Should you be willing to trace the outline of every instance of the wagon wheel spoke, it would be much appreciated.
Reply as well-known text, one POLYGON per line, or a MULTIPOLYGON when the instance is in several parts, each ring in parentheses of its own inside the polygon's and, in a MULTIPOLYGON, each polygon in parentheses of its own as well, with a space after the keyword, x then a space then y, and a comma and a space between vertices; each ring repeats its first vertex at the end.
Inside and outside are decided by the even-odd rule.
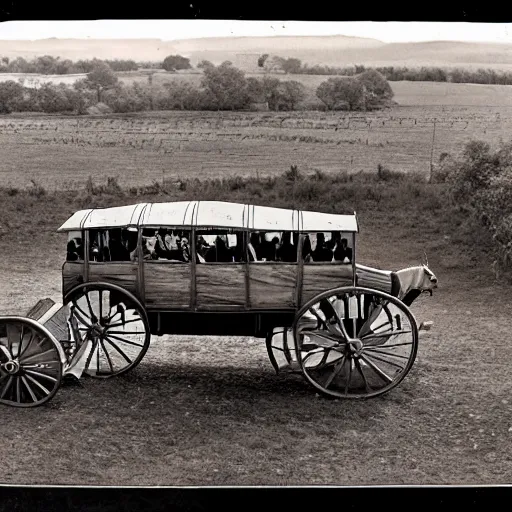
POLYGON ((114 334, 117 335, 140 335, 145 333, 138 331, 112 331, 108 329, 107 328, 106 332, 109 336, 114 334))
POLYGON ((333 322, 330 322, 329 319, 334 318, 335 321, 341 332, 345 335, 344 325, 343 327, 342 321, 334 307, 328 300, 324 299, 319 302, 326 309, 322 309, 322 311, 326 317, 327 321, 326 322, 327 329, 331 332, 333 332, 333 326, 334 328, 333 322), (331 315, 327 316, 327 312, 331 312, 331 315))
POLYGON ((320 354, 323 354, 319 362, 313 366, 308 367, 312 370, 320 370, 328 366, 336 364, 337 360, 326 362, 332 350, 323 348, 324 347, 320 347, 309 351, 303 359, 303 364, 307 366, 306 363, 308 359, 320 354))
POLYGON ((11 355, 13 354, 13 343, 16 340, 12 337, 16 338, 18 336, 15 336, 13 331, 14 329, 14 325, 8 324, 6 328, 7 347, 11 355))
POLYGON ((73 305, 71 308, 75 316, 79 319, 82 324, 86 325, 90 325, 96 322, 96 318, 92 310, 92 306, 90 305, 90 301, 88 295, 86 295, 88 304, 91 314, 90 316, 82 310, 76 301, 73 301, 73 305), (77 314, 77 310, 81 314, 79 315, 77 314), (83 316, 89 320, 84 320, 83 316))
POLYGON ((122 351, 108 336, 106 338, 105 336, 105 341, 109 343, 129 364, 132 362, 129 358, 125 353, 126 352, 122 351))
POLYGON ((389 365, 401 369, 399 370, 403 370, 404 366, 397 363, 398 362, 391 361, 376 355, 370 352, 366 352, 365 354, 367 358, 371 358, 378 361, 383 362, 389 365))
POLYGON ((343 355, 340 361, 338 361, 334 368, 332 372, 328 377, 324 385, 326 389, 328 388, 336 376, 342 371, 346 361, 346 355, 343 355))
POLYGON ((14 379, 12 375, 9 375, 8 381, 4 387, 0 396, 0 399, 3 399, 7 393, 8 389, 9 390, 12 383, 14 379))
POLYGON ((355 366, 362 378, 365 386, 365 391, 366 389, 367 393, 371 393, 372 389, 364 372, 361 364, 357 357, 354 360, 355 366))
MULTIPOLYGON (((415 343, 411 342, 401 342, 403 343, 398 343, 394 344, 386 345, 379 346, 379 348, 391 348, 405 346, 411 346, 415 343)), ((374 349, 373 345, 368 347, 363 347, 363 350, 368 351, 366 350, 374 349)))
POLYGON ((17 357, 20 358, 25 354, 27 350, 30 346, 33 341, 35 336, 35 332, 31 332, 30 335, 29 341, 25 343, 25 345, 22 350, 22 344, 24 336, 23 333, 23 327, 22 329, 22 333, 20 338, 19 353, 17 357))
MULTIPOLYGON (((392 325, 389 321, 388 319, 387 321, 379 325, 373 329, 373 332, 377 332, 379 328, 380 329, 386 326, 387 325, 392 325)), ((388 329, 385 330, 387 331, 379 331, 382 332, 386 332, 392 329, 392 327, 388 329)))
MULTIPOLYGON (((97 342, 96 347, 96 371, 98 375, 100 372, 100 348, 103 346, 101 342, 102 341, 100 337, 98 344, 97 342)), ((101 318, 101 313, 100 316, 101 318)))
POLYGON ((42 372, 29 369, 25 369, 25 373, 30 375, 39 377, 40 378, 45 379, 52 382, 57 382, 57 378, 56 378, 51 375, 42 372))
POLYGON ((46 395, 50 394, 50 390, 48 390, 45 386, 28 374, 25 374, 26 378, 39 388, 42 392, 46 395))
POLYGON ((20 363, 25 363, 31 361, 35 358, 45 355, 49 354, 54 353, 54 348, 50 348, 46 350, 45 351, 20 358, 20 363))
POLYGON ((300 333, 307 335, 311 339, 316 338, 320 338, 321 342, 315 344, 318 346, 322 346, 328 348, 339 346, 340 344, 339 340, 334 338, 334 336, 328 334, 322 331, 316 330, 304 330, 300 333))
POLYGON ((99 291, 99 319, 102 319, 103 317, 103 291, 101 288, 99 291))
POLYGON ((353 359, 351 358, 349 358, 349 370, 348 377, 345 384, 344 391, 344 395, 347 397, 350 384, 352 377, 352 372, 353 359))
POLYGON ((76 318, 81 324, 87 326, 87 330, 94 323, 91 319, 87 320, 88 317, 84 318, 84 316, 82 316, 82 313, 79 313, 77 308, 73 306, 70 309, 70 313, 72 317, 76 318))
POLYGON ((375 332, 364 336, 359 339, 364 342, 371 339, 377 339, 400 335, 403 334, 409 334, 413 332, 411 330, 407 330, 401 329, 403 330, 399 330, 379 333, 375 333, 375 332))
POLYGON ((379 348, 373 347, 363 347, 363 352, 369 354, 379 354, 386 355, 391 357, 395 357, 401 359, 408 360, 409 358, 408 357, 404 355, 398 354, 392 352, 388 352, 384 349, 389 348, 385 345, 379 348))
POLYGON ((109 354, 104 345, 104 343, 102 339, 100 339, 100 344, 106 357, 110 370, 111 373, 114 373, 114 368, 109 354))
POLYGON ((32 389, 28 383, 26 378, 24 377, 26 376, 21 376, 21 380, 22 382, 25 386, 28 391, 33 402, 37 402, 37 398, 32 389))
MULTIPOLYGON (((85 294, 86 301, 90 312, 90 316, 89 317, 91 321, 91 323, 95 323, 97 322, 97 318, 92 307, 88 291, 86 291, 85 294)), ((88 316, 80 309, 76 303, 77 302, 74 302, 75 306, 86 316, 88 316)))
POLYGON ((96 349, 97 343, 98 343, 96 338, 90 341, 92 341, 90 351, 87 357, 84 367, 84 372, 88 370, 89 369, 92 358, 96 349))
POLYGON ((373 369, 376 374, 380 376, 383 380, 387 382, 388 384, 393 382, 393 379, 382 370, 374 363, 365 356, 365 355, 361 354, 361 358, 367 365, 373 369))
POLYGON ((119 336, 113 335, 110 332, 107 337, 111 339, 113 339, 117 341, 120 341, 129 345, 130 345, 142 348, 143 346, 143 344, 137 343, 131 340, 129 340, 119 336))
POLYGON ((121 327, 129 323, 139 322, 143 322, 141 318, 135 318, 133 319, 127 320, 123 322, 117 323, 112 324, 108 325, 108 330, 112 329, 110 328, 121 327))

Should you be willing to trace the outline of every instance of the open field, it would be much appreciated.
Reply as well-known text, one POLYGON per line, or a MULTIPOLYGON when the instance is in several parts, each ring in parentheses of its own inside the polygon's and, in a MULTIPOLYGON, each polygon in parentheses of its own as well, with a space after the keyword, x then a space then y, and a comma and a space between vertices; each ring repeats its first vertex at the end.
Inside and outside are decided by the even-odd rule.
MULTIPOLYGON (((419 355, 410 374, 397 388, 383 397, 364 402, 333 401, 319 398, 300 376, 274 375, 262 341, 249 338, 193 337, 155 337, 143 362, 128 375, 107 381, 83 380, 83 387, 64 386, 47 406, 31 410, 4 409, 1 481, 5 483, 142 485, 266 485, 323 484, 350 485, 381 484, 504 484, 512 482, 511 368, 512 347, 509 337, 512 297, 510 286, 494 282, 489 263, 479 246, 469 248, 461 242, 468 236, 462 218, 441 206, 428 206, 436 191, 425 184, 417 187, 417 196, 391 198, 395 184, 383 185, 384 201, 359 204, 361 231, 358 255, 359 262, 394 269, 418 263, 424 248, 441 285, 432 297, 420 297, 412 308, 418 320, 434 320, 434 329, 420 341, 419 355)), ((0 247, 0 312, 24 313, 41 297, 60 298, 60 267, 64 258, 65 236, 53 232, 74 208, 72 199, 62 193, 38 198, 0 192, 6 209, 0 216, 0 224, 11 222, 0 247)), ((163 196, 136 198, 163 201, 163 196)), ((119 203, 129 203, 131 198, 116 198, 119 203)), ((349 198, 343 208, 355 207, 349 198)))
POLYGON ((89 176, 104 182, 107 176, 116 176, 122 186, 135 186, 157 180, 191 177, 260 176, 280 174, 294 164, 306 173, 320 170, 327 173, 375 171, 379 163, 393 170, 427 175, 430 169, 434 121, 436 126, 433 154, 434 164, 444 151, 456 156, 468 140, 481 139, 495 144, 501 139, 507 140, 512 129, 512 109, 503 107, 474 107, 439 106, 435 107, 399 107, 384 111, 367 113, 292 112, 288 113, 246 112, 170 112, 99 116, 62 116, 14 114, 0 117, 0 146, 3 157, 0 162, 0 186, 25 186, 33 179, 48 189, 82 186, 89 176))

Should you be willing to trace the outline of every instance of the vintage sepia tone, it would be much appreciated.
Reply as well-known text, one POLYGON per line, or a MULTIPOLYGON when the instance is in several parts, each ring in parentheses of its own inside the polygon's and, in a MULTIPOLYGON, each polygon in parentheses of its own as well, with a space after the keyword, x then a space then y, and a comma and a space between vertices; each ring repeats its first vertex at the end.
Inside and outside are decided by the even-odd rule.
POLYGON ((5 414, 0 482, 9 484, 126 485, 344 485, 509 484, 512 476, 511 345, 512 178, 510 174, 512 113, 512 40, 414 40, 414 27, 402 26, 412 34, 383 41, 375 37, 338 34, 274 36, 202 36, 154 38, 80 38, 8 39, 0 40, 0 381, 0 404, 5 414))

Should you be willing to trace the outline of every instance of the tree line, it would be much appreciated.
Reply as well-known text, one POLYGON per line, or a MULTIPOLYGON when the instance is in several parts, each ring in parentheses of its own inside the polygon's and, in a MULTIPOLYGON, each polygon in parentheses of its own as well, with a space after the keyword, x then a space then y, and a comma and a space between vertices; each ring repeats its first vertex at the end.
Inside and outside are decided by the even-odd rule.
MULTIPOLYGON (((149 75, 147 83, 124 84, 108 64, 98 61, 85 78, 77 81, 71 86, 63 84, 56 85, 47 83, 35 88, 24 87, 21 83, 13 81, 0 82, 0 113, 9 113, 14 111, 71 112, 82 114, 87 113, 88 108, 99 103, 105 103, 113 112, 120 113, 150 110, 235 110, 255 108, 255 104, 263 104, 268 110, 277 111, 296 110, 307 97, 306 87, 296 80, 282 80, 267 75, 262 78, 246 77, 243 71, 235 67, 228 61, 216 66, 206 61, 201 64, 203 72, 199 86, 185 81, 177 80, 161 84, 154 84, 149 75)), ((331 77, 317 88, 316 95, 322 102, 326 110, 370 110, 383 107, 392 98, 393 93, 386 79, 374 69, 353 77, 331 77)))
POLYGON ((168 56, 162 61, 137 61, 130 59, 82 59, 77 61, 46 55, 28 60, 22 57, 11 59, 8 57, 0 57, 0 73, 29 73, 49 75, 83 74, 90 73, 98 65, 102 64, 107 64, 113 71, 117 72, 136 71, 140 69, 164 69, 168 71, 175 71, 179 69, 191 69, 190 59, 177 55, 172 55, 168 56))
POLYGON ((390 81, 422 81, 483 84, 512 85, 512 72, 501 71, 480 68, 475 70, 460 68, 445 69, 440 67, 426 66, 415 68, 410 68, 403 66, 369 67, 362 65, 358 65, 342 67, 302 64, 302 60, 295 58, 286 58, 264 54, 258 58, 257 65, 269 72, 281 72, 288 74, 326 75, 337 76, 355 76, 370 70, 377 71, 390 81))
MULTIPOLYGON (((342 67, 303 64, 299 58, 285 58, 275 55, 263 54, 257 58, 257 66, 268 72, 291 74, 324 75, 339 76, 354 76, 370 70, 375 70, 382 74, 388 81, 422 81, 483 84, 512 85, 512 72, 498 71, 489 68, 472 70, 461 68, 446 69, 439 67, 425 66, 417 68, 410 68, 403 66, 369 67, 362 65, 358 65, 342 67)), ((98 59, 74 61, 46 55, 29 60, 19 57, 12 60, 8 57, 0 57, 0 73, 28 73, 52 75, 79 74, 86 74, 91 72, 97 64, 105 63, 114 71, 119 72, 136 71, 140 69, 163 69, 170 72, 181 70, 193 69, 190 59, 177 55, 169 55, 162 61, 137 61, 130 59, 118 59, 106 60, 98 59)), ((200 69, 211 63, 202 60, 196 67, 200 69)))

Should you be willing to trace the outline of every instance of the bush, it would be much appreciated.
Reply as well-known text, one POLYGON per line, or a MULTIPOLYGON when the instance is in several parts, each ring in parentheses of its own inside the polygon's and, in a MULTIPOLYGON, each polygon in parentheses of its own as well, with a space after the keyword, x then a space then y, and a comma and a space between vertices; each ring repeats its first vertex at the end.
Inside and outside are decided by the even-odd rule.
POLYGON ((296 165, 291 165, 290 169, 287 171, 285 171, 284 176, 285 180, 290 181, 297 181, 301 179, 301 174, 296 165))
POLYGON ((462 210, 469 213, 475 222, 486 227, 492 233, 497 255, 497 264, 510 269, 512 262, 512 147, 511 143, 503 145, 496 151, 492 151, 488 143, 480 141, 471 141, 466 146, 462 157, 450 164, 450 189, 453 201, 462 210))

